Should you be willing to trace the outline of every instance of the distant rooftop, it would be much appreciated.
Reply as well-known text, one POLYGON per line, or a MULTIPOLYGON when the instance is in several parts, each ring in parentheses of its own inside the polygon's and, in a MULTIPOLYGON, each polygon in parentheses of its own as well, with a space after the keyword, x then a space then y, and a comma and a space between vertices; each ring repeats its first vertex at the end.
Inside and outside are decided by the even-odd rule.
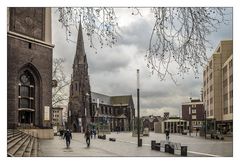
POLYGON ((99 99, 99 103, 102 104, 117 106, 124 106, 129 104, 132 98, 132 95, 128 95, 116 96, 110 96, 94 92, 91 92, 91 96, 92 100, 93 103, 97 103, 97 99, 99 99))

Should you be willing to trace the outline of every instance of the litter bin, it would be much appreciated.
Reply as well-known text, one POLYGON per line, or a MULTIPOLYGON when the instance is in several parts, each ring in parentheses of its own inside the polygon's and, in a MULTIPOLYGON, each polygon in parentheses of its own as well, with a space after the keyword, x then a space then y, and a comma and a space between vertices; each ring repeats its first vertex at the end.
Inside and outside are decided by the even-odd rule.
POLYGON ((161 146, 160 143, 155 143, 154 151, 155 150, 160 151, 161 150, 161 146))
POLYGON ((174 146, 172 145, 170 146, 169 144, 169 151, 167 151, 171 154, 174 154, 174 146))
POLYGON ((169 148, 170 148, 169 144, 165 144, 165 152, 169 153, 167 152, 169 152, 169 148))
POLYGON ((139 147, 142 146, 142 139, 139 139, 138 145, 139 147))
POLYGON ((181 146, 181 156, 187 156, 187 146, 181 146))
POLYGON ((151 142, 151 149, 153 150, 155 147, 156 142, 157 141, 153 140, 151 142))

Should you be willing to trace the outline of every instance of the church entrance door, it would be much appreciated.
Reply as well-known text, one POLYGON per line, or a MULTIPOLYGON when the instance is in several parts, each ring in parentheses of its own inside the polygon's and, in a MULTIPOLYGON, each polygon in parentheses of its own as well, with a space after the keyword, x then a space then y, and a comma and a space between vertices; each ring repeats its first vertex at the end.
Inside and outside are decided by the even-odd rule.
POLYGON ((30 124, 34 122, 34 113, 31 111, 19 111, 19 123, 24 124, 30 124))

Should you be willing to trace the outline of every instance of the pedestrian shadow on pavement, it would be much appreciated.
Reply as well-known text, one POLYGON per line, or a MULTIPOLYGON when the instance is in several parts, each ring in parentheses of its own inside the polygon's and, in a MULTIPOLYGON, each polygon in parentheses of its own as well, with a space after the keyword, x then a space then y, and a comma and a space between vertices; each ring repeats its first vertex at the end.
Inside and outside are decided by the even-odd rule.
POLYGON ((74 151, 70 148, 65 148, 67 147, 63 148, 63 152, 72 152, 74 151))

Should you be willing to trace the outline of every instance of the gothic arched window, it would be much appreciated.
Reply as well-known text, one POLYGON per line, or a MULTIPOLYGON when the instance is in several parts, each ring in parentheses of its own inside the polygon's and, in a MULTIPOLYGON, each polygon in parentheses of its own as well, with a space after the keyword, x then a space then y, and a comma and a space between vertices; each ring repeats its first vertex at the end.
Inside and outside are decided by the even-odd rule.
POLYGON ((24 71, 23 74, 20 75, 19 84, 19 108, 28 108, 33 109, 35 108, 34 99, 35 98, 34 93, 35 84, 34 79, 32 75, 29 71, 24 71))

